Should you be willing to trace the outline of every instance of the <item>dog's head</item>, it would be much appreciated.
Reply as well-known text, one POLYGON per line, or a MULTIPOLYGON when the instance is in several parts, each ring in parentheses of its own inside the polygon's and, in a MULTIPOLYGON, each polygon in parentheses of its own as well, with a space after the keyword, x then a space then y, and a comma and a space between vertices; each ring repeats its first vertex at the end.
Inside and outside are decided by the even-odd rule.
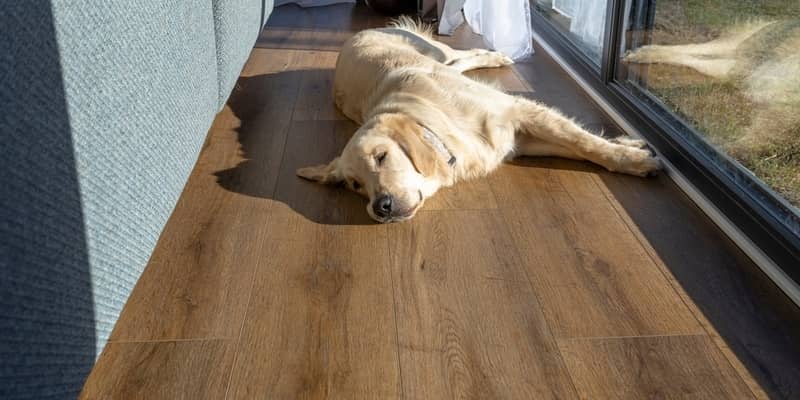
POLYGON ((321 183, 328 184, 344 183, 346 187, 368 198, 367 211, 372 218, 381 223, 407 220, 414 216, 422 206, 426 198, 436 190, 449 168, 446 162, 423 136, 423 128, 413 120, 403 114, 383 114, 369 120, 353 135, 340 156, 325 165, 302 168, 297 171, 298 176, 321 183))

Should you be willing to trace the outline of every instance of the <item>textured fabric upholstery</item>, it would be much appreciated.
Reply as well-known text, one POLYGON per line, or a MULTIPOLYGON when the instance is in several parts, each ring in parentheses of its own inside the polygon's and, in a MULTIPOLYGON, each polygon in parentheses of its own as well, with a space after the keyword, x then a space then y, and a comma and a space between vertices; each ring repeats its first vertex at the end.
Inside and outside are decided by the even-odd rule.
POLYGON ((236 82, 242 67, 249 55, 253 45, 272 8, 273 0, 213 0, 216 36, 217 58, 219 77, 219 109, 223 107, 236 82))
POLYGON ((125 302, 142 271, 192 169, 211 122, 230 91, 257 36, 262 16, 261 1, 164 0, 114 1, 36 0, 3 2, 0 20, 0 135, 0 371, 0 399, 74 398, 107 340, 125 302))

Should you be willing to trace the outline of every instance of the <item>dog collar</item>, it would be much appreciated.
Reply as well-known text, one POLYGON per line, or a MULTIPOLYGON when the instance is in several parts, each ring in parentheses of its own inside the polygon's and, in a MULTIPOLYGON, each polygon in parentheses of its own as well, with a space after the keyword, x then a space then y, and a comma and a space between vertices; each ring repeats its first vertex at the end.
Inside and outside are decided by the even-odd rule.
POLYGON ((438 153, 448 160, 447 165, 454 166, 457 160, 456 158, 441 139, 438 135, 436 135, 432 130, 421 124, 420 125, 423 129, 423 138, 429 142, 434 148, 438 153))

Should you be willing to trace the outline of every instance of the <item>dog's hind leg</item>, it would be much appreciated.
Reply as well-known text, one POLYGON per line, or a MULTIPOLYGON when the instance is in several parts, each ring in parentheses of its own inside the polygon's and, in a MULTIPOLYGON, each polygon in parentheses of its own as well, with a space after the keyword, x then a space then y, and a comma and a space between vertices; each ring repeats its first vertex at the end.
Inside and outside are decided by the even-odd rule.
POLYGON ((701 73, 717 79, 723 79, 728 75, 735 65, 735 60, 732 58, 706 58, 708 56, 689 53, 682 50, 682 46, 671 46, 649 45, 640 48, 626 55, 622 60, 629 63, 652 64, 657 63, 691 68, 701 73))
POLYGON ((420 53, 443 64, 451 66, 462 72, 475 69, 499 67, 512 64, 513 60, 499 52, 490 51, 485 49, 458 50, 452 48, 448 45, 434 39, 431 33, 410 18, 402 18, 390 27, 382 29, 383 31, 401 36, 420 53))
POLYGON ((759 31, 775 21, 757 21, 746 23, 735 26, 733 31, 726 34, 719 38, 703 43, 694 43, 674 45, 646 45, 630 51, 621 59, 628 63, 651 64, 659 63, 677 66, 684 66, 718 79, 726 78, 735 65, 739 47, 759 31))
POLYGON ((600 165, 611 171, 620 172, 640 176, 649 175, 660 168, 660 163, 649 151, 641 148, 639 143, 616 142, 594 135, 557 111, 533 101, 518 97, 511 109, 511 119, 514 124, 517 135, 518 149, 521 155, 545 156, 550 155, 575 159, 587 160, 600 165), (546 142, 549 146, 539 143, 546 142))
POLYGON ((484 49, 457 50, 452 48, 446 44, 424 35, 414 34, 414 39, 409 42, 421 53, 439 62, 452 67, 456 69, 460 72, 483 68, 489 68, 500 67, 513 64, 513 60, 501 53, 484 49))

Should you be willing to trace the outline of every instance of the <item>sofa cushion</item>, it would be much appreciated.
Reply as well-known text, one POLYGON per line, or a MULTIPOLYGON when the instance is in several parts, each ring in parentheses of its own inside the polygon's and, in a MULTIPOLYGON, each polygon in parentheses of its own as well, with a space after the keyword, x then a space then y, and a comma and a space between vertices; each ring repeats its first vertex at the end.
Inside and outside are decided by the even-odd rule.
POLYGON ((218 105, 220 109, 224 106, 235 84, 259 34, 273 6, 273 0, 213 0, 219 83, 219 96, 218 105))
POLYGON ((0 356, 2 360, 0 398, 74 398, 108 337, 132 288, 137 281, 180 194, 218 108, 217 59, 212 4, 209 0, 70 1, 8 2, 0 15, 0 30, 5 39, 0 46, 0 99, 5 108, 2 119, 2 206, 0 212, 2 275, 0 286, 0 356))

